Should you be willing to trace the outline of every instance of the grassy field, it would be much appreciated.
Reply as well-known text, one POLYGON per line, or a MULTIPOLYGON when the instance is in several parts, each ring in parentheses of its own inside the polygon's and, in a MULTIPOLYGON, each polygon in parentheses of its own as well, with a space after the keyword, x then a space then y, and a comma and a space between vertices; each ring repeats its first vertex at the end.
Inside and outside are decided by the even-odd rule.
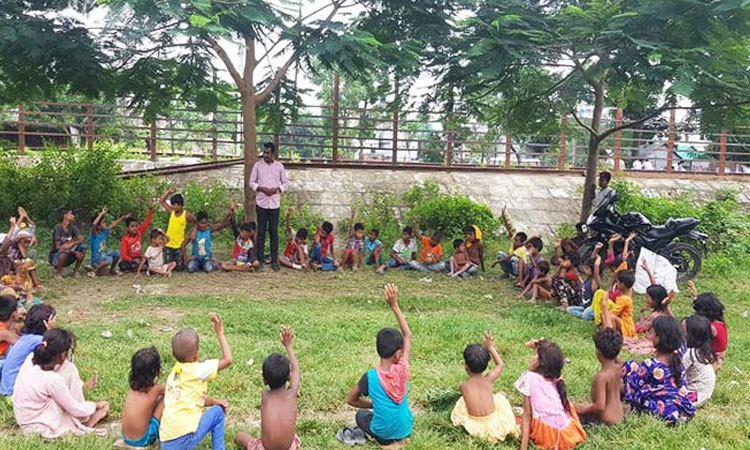
MULTIPOLYGON (((84 380, 96 370, 101 380, 97 389, 86 394, 91 400, 107 400, 112 404, 111 414, 103 426, 111 430, 109 437, 68 438, 49 444, 36 437, 21 437, 14 425, 11 408, 0 401, 0 449, 109 449, 117 437, 130 357, 136 349, 156 344, 164 360, 164 376, 173 365, 169 342, 176 329, 193 326, 201 335, 201 358, 219 357, 219 350, 207 314, 214 310, 223 317, 235 363, 210 386, 209 395, 230 401, 227 436, 229 442, 237 431, 259 431, 259 406, 262 387, 261 364, 267 353, 284 350, 278 341, 278 329, 285 324, 294 327, 297 337, 295 344, 303 375, 298 430, 306 449, 346 448, 335 440, 336 429, 352 424, 355 410, 344 403, 347 394, 365 370, 376 362, 375 335, 380 327, 397 325, 381 295, 385 281, 400 285, 401 304, 414 333, 411 402, 417 421, 408 449, 477 449, 518 447, 518 441, 494 445, 476 441, 450 425, 450 411, 459 394, 458 385, 465 377, 461 353, 466 344, 480 341, 483 329, 492 331, 507 366, 496 387, 507 394, 514 407, 522 403, 512 384, 527 367, 530 353, 522 344, 531 338, 544 337, 557 341, 570 360, 563 372, 570 396, 576 401, 587 401, 591 378, 597 369, 592 340, 593 326, 549 306, 521 303, 508 282, 495 281, 490 274, 471 280, 457 280, 433 274, 431 282, 422 281, 417 273, 388 273, 384 278, 368 272, 327 274, 275 273, 268 271, 261 274, 176 275, 172 280, 150 279, 136 281, 131 277, 67 280, 48 284, 44 298, 58 309, 58 326, 73 330, 79 336, 75 359, 84 380), (145 292, 137 293, 134 284, 141 284, 145 292), (106 329, 112 332, 112 338, 101 337, 106 329)), ((629 414, 623 425, 591 429, 582 449, 750 449, 750 355, 739 350, 750 346, 750 298, 746 293, 747 272, 736 278, 699 279, 699 289, 716 291, 727 307, 727 318, 731 344, 727 361, 720 372, 713 400, 687 425, 671 428, 654 418, 629 414)), ((690 301, 683 294, 674 307, 680 318, 690 312, 690 301)))

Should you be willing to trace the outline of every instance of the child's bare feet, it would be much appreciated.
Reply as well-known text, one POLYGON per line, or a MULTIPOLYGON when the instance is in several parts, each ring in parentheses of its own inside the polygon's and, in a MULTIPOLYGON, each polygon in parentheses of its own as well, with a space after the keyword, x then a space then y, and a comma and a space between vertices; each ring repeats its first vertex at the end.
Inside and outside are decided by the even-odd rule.
POLYGON ((92 271, 91 271, 87 273, 87 276, 91 278, 96 278, 97 276, 96 272, 92 271))
POLYGON ((109 409, 109 403, 104 401, 96 403, 96 409, 94 413, 84 424, 88 427, 92 428, 108 415, 109 409))
POLYGON ((80 276, 80 275, 79 271, 75 270, 73 273, 73 278, 79 278, 80 276))
POLYGON ((98 383, 98 373, 96 372, 95 371, 86 383, 84 383, 84 387, 89 390, 92 390, 96 388, 98 383))

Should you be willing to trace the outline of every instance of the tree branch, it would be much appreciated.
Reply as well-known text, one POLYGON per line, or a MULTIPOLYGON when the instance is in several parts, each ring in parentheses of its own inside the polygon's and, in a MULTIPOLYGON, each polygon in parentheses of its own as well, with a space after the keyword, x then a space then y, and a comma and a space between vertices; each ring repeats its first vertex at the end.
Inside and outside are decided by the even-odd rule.
POLYGON ((245 87, 245 83, 242 77, 237 70, 226 52, 214 38, 206 34, 201 37, 206 40, 214 52, 224 63, 228 71, 235 82, 238 89, 243 90, 245 87))
POLYGON ((574 111, 571 111, 571 114, 574 119, 579 125, 580 126, 585 129, 592 135, 596 137, 598 136, 596 131, 591 127, 587 125, 582 122, 574 111))
POLYGON ((604 140, 609 136, 615 133, 624 129, 631 128, 643 123, 659 115, 665 111, 665 110, 670 109, 670 105, 666 105, 659 108, 652 113, 640 119, 626 123, 616 127, 610 129, 598 135, 597 138, 598 142, 602 142, 604 140))

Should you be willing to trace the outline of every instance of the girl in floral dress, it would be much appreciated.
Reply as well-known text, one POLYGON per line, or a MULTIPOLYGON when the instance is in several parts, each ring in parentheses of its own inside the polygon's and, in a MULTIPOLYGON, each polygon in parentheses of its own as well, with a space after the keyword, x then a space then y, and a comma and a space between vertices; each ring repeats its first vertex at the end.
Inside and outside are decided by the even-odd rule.
POLYGON ((630 405, 633 410, 652 414, 661 418, 672 424, 686 421, 695 414, 695 408, 688 396, 687 379, 681 359, 684 347, 680 324, 673 317, 661 316, 653 320, 649 335, 656 350, 656 355, 640 363, 634 360, 624 362, 623 369, 624 401, 630 405))

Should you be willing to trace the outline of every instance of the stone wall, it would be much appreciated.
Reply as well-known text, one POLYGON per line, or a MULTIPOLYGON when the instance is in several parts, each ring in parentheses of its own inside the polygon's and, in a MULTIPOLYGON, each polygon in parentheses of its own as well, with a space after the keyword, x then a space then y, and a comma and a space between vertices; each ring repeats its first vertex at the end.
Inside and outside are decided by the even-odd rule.
MULTIPOLYGON (((495 214, 499 214, 505 204, 516 226, 529 232, 547 235, 555 231, 560 223, 577 223, 582 192, 583 178, 580 174, 500 172, 389 170, 337 168, 288 168, 289 192, 285 195, 294 195, 297 200, 334 222, 348 217, 350 206, 354 199, 366 197, 374 193, 401 194, 417 184, 432 181, 439 184, 444 192, 453 195, 464 195, 475 201, 489 205, 495 214)), ((628 178, 638 184, 646 195, 669 195, 688 192, 699 201, 713 198, 720 190, 731 189, 739 191, 742 204, 750 206, 750 182, 713 179, 684 179, 659 177, 655 175, 628 178)), ((192 181, 208 184, 219 180, 238 190, 242 188, 242 166, 230 166, 225 168, 166 176, 178 185, 192 181)))

